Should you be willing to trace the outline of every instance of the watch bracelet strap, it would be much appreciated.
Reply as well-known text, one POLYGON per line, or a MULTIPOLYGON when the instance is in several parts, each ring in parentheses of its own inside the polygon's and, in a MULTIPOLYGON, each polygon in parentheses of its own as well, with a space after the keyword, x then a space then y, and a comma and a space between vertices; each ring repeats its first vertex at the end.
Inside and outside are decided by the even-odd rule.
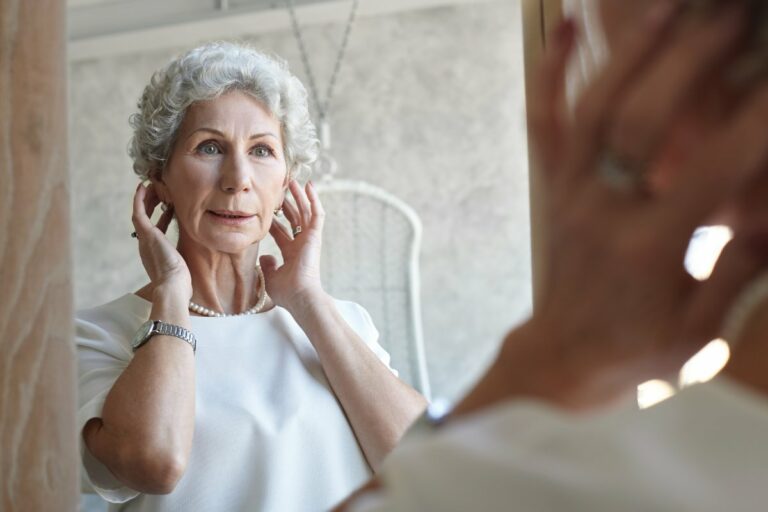
POLYGON ((154 328, 154 333, 162 335, 173 336, 183 340, 190 344, 193 348, 193 352, 196 352, 196 338, 192 332, 182 327, 173 324, 169 324, 161 321, 155 321, 154 328))

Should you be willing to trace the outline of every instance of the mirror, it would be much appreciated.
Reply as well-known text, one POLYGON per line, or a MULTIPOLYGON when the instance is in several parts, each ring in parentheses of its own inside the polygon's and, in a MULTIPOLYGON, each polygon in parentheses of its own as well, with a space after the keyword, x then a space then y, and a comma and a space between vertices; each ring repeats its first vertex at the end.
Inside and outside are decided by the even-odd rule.
MULTIPOLYGON (((338 179, 367 182, 396 196, 417 212, 423 226, 420 266, 423 335, 433 397, 453 400, 475 380, 493 355, 504 332, 531 310, 529 204, 520 3, 504 1, 424 0, 394 3, 384 0, 362 1, 338 78, 330 113, 333 133, 333 153, 339 164, 338 179)), ((306 83, 307 76, 282 2, 244 0, 225 2, 164 2, 162 7, 144 0, 70 0, 70 125, 76 306, 80 308, 101 304, 144 285, 148 281, 137 254, 130 217, 131 198, 137 182, 125 149, 132 134, 127 121, 149 76, 173 56, 203 40, 224 38, 248 41, 287 60, 293 72, 306 83)), ((294 3, 321 95, 325 92, 344 30, 350 3, 313 0, 294 3)))

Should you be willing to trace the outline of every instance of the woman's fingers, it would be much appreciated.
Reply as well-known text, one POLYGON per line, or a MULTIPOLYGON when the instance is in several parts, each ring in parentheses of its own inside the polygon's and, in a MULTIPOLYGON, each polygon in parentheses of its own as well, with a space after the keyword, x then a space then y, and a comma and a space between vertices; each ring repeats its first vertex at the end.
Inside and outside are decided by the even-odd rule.
POLYGON ((640 162, 647 162, 669 133, 670 125, 675 118, 695 100, 705 77, 733 51, 745 22, 745 6, 743 2, 728 2, 716 12, 692 17, 680 26, 670 38, 670 42, 658 59, 648 66, 647 71, 631 89, 626 99, 619 108, 609 130, 609 146, 623 157, 640 162))
POLYGON ((667 33, 679 10, 679 0, 657 0, 656 4, 650 8, 643 21, 619 42, 613 52, 613 57, 599 76, 585 92, 577 103, 575 115, 576 124, 570 140, 571 148, 569 152, 572 172, 576 174, 587 172, 594 172, 594 164, 603 150, 606 138, 606 132, 611 122, 615 105, 620 104, 622 96, 639 74, 643 72, 656 51, 664 44, 667 38, 667 33))
POLYGON ((147 188, 141 182, 137 187, 133 202, 132 222, 137 233, 145 232, 145 233, 151 230, 152 226, 150 218, 146 211, 146 206, 147 188))
POLYGON ((265 277, 265 280, 268 285, 271 279, 277 269, 278 265, 277 259, 272 255, 263 255, 259 257, 259 264, 265 277))
POLYGON ((297 206, 300 219, 299 225, 308 226, 311 220, 311 208, 305 192, 295 179, 289 183, 289 188, 297 206))
POLYGON ((311 181, 307 183, 305 188, 311 210, 311 217, 310 228, 322 230, 325 218, 325 212, 318 194, 311 181))
POLYGON ((296 203, 294 204, 286 200, 283 204, 283 210, 286 218, 289 222, 294 230, 298 228, 305 230, 309 228, 318 228, 322 229, 325 213, 318 195, 309 181, 303 188, 293 180, 289 186, 291 193, 296 203))
POLYGON ((283 251, 287 244, 293 240, 293 237, 288 228, 281 223, 274 219, 272 223, 269 230, 280 250, 283 251))
POLYGON ((300 226, 302 223, 301 215, 296 205, 286 199, 283 204, 283 211, 286 218, 289 222, 292 228, 296 228, 296 226, 300 226))
POLYGON ((702 141, 700 150, 679 172, 670 191, 658 200, 654 208, 660 224, 674 233, 691 232, 715 210, 723 206, 725 201, 734 196, 745 186, 750 186, 759 173, 768 170, 768 85, 764 85, 746 100, 733 118, 707 140, 702 141))
POLYGON ((574 47, 576 36, 576 27, 573 20, 564 20, 547 40, 547 47, 535 77, 535 86, 529 91, 528 124, 532 135, 531 140, 536 146, 536 152, 545 173, 555 173, 560 166, 555 163, 562 152, 561 145, 565 124, 566 102, 566 72, 574 47))
POLYGON ((157 227, 164 234, 173 218, 173 206, 169 207, 160 217, 156 226, 152 224, 151 217, 160 200, 154 188, 151 184, 145 187, 141 182, 137 188, 134 200, 132 220, 137 233, 151 233, 153 227, 157 227))
POLYGON ((169 206, 162 214, 157 223, 156 227, 164 233, 166 233, 169 225, 173 218, 174 213, 173 210, 173 206, 169 206))
POLYGON ((144 203, 146 215, 151 218, 154 211, 157 206, 161 201, 153 184, 150 183, 146 188, 146 193, 144 199, 144 203))

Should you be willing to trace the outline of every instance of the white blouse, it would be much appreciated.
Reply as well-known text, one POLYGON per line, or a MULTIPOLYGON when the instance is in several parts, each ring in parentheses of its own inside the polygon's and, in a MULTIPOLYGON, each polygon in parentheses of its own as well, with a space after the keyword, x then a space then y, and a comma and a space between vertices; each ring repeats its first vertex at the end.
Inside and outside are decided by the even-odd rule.
MULTIPOLYGON (((84 484, 112 503, 110 510, 166 512, 177 511, 326 511, 370 478, 371 472, 343 410, 330 387, 316 353, 308 338, 286 310, 276 307, 262 314, 221 318, 191 317, 191 327, 197 338, 196 367, 196 413, 193 446, 186 471, 173 492, 167 495, 142 494, 125 486, 88 452, 80 435, 84 484)), ((76 332, 79 367, 78 433, 91 418, 100 416, 108 392, 133 357, 130 342, 140 325, 150 317, 151 303, 131 293, 112 302, 77 314, 76 332)), ((335 301, 343 317, 385 365, 389 366, 389 356, 377 342, 378 334, 366 310, 351 302, 335 301)))
POLYGON ((386 490, 360 499, 349 510, 357 512, 486 512, 756 512, 768 510, 768 402, 764 397, 722 376, 712 381, 689 388, 663 403, 643 411, 615 410, 576 416, 534 401, 512 400, 450 424, 432 435, 411 431, 385 462, 381 474, 386 490))

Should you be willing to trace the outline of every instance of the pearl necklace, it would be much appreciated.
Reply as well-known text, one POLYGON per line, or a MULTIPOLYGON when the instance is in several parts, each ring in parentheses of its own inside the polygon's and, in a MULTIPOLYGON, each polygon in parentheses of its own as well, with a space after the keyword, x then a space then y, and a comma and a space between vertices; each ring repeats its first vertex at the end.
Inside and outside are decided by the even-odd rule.
POLYGON ((267 297, 264 276, 260 265, 256 265, 259 280, 258 299, 255 306, 243 312, 235 314, 227 314, 222 312, 218 312, 202 306, 190 300, 189 305, 189 310, 201 315, 211 317, 226 317, 248 315, 259 313, 264 308, 267 297))

